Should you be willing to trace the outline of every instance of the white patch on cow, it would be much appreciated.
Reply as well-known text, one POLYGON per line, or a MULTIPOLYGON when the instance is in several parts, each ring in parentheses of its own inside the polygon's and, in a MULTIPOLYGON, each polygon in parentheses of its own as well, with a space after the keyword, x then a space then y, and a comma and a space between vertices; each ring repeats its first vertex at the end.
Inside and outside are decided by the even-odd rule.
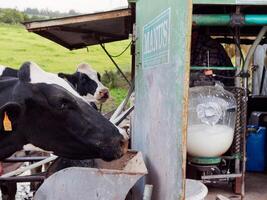
POLYGON ((0 77, 3 73, 3 71, 4 71, 6 67, 1 65, 0 66, 0 77))
POLYGON ((29 143, 29 144, 24 145, 23 148, 24 151, 36 151, 50 153, 54 153, 51 151, 47 151, 33 145, 29 143))
POLYGON ((89 64, 85 63, 82 63, 77 66, 77 72, 79 72, 85 74, 91 79, 95 81, 97 85, 97 88, 95 92, 94 97, 96 101, 100 101, 101 103, 101 98, 102 98, 100 94, 101 91, 106 91, 104 90, 108 91, 108 88, 103 85, 99 80, 97 75, 97 71, 94 70, 89 64))
POLYGON ((94 96, 89 93, 87 94, 88 95, 82 96, 86 101, 90 103, 91 102, 96 102, 97 101, 94 96))
POLYGON ((81 99, 87 103, 89 103, 79 95, 70 85, 70 84, 63 79, 59 77, 58 76, 58 75, 52 73, 46 72, 43 70, 36 64, 32 62, 31 61, 30 68, 30 83, 34 84, 39 83, 54 84, 58 85, 62 87, 68 91, 75 96, 81 99))
POLYGON ((115 125, 117 129, 118 129, 120 133, 123 137, 125 140, 129 140, 129 138, 130 138, 125 129, 123 129, 115 125))

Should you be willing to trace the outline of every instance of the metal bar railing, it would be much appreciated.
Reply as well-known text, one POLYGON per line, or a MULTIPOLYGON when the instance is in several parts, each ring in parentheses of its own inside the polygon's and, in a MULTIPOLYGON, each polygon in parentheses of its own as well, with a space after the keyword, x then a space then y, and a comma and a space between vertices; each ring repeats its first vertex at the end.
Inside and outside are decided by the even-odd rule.
POLYGON ((247 26, 256 25, 267 25, 267 15, 265 14, 244 14, 246 15, 240 14, 194 14, 193 17, 193 24, 199 26, 239 26, 243 25, 247 26))
POLYGON ((190 70, 203 70, 207 69, 216 70, 235 70, 238 68, 234 66, 192 66, 191 65, 190 70))

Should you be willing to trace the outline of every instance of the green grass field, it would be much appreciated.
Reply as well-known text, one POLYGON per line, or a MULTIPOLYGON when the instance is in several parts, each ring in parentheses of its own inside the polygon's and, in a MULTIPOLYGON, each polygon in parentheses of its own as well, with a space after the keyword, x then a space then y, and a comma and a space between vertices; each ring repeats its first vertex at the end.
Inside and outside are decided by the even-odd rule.
MULTIPOLYGON (((116 70, 116 68, 99 45, 92 46, 84 49, 76 50, 71 51, 59 45, 36 34, 28 32, 23 26, 15 25, 0 24, 0 65, 10 66, 17 69, 24 61, 33 61, 47 71, 56 73, 59 72, 64 72, 71 73, 75 71, 77 64, 82 62, 86 62, 92 65, 94 69, 102 73, 106 70, 116 70)), ((110 54, 117 55, 126 48, 130 41, 128 40, 106 44, 106 47, 110 54)), ((109 108, 117 106, 121 99, 125 96, 126 90, 125 88, 117 88, 111 90, 111 92, 113 101, 109 102, 107 107, 109 108)), ((123 71, 130 71, 130 65, 131 61, 129 48, 123 55, 118 58, 114 58, 123 71)))
MULTIPOLYGON (((74 72, 76 65, 82 62, 88 62, 98 71, 103 72, 106 70, 116 69, 99 45, 88 47, 88 52, 86 48, 78 50, 69 51, 69 50, 36 34, 28 32, 23 26, 0 24, 0 42, 1 46, 0 51, 0 63, 3 65, 7 65, 18 68, 22 63, 29 60, 35 62, 44 69, 51 72, 74 72)), ((106 46, 109 52, 114 55, 119 53, 128 45, 130 41, 126 40, 125 41, 109 43, 106 46)), ((130 67, 130 55, 129 50, 116 60, 123 71, 129 71, 130 67)))

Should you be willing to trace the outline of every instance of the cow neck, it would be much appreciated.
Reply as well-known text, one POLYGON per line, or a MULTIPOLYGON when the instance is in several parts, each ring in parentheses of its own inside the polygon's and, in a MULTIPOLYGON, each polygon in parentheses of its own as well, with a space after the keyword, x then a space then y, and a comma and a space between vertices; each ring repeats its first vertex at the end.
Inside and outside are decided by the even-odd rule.
POLYGON ((14 85, 18 83, 18 79, 17 78, 9 77, 3 77, 1 78, 0 79, 0 93, 4 91, 10 87, 13 88, 14 85))

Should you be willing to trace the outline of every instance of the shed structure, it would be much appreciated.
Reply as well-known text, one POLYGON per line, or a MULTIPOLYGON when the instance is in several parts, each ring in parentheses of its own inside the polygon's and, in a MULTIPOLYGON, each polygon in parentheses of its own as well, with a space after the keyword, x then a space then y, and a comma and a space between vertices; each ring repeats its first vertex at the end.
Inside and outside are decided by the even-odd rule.
POLYGON ((149 172, 147 178, 140 182, 136 188, 134 199, 141 199, 142 191, 145 182, 153 184, 155 188, 152 199, 183 199, 184 193, 186 144, 185 140, 187 120, 187 100, 189 69, 189 53, 191 29, 192 1, 172 0, 167 2, 161 2, 156 5, 154 1, 150 0, 148 1, 138 1, 129 8, 104 12, 64 18, 41 21, 28 22, 24 24, 28 30, 53 41, 71 50, 86 47, 92 45, 121 40, 129 38, 129 34, 133 34, 136 45, 136 50, 133 56, 137 55, 132 61, 137 63, 132 70, 137 72, 135 78, 136 90, 135 113, 132 140, 132 147, 143 152, 149 172), (152 5, 155 6, 155 9, 146 9, 152 5), (136 26, 133 26, 135 22, 135 14, 137 14, 136 22, 136 26), (158 45, 153 47, 154 42, 158 45), (178 21, 175 19, 182 19, 178 21))
MULTIPOLYGON (((266 12, 267 0, 193 0, 194 7, 192 9, 192 1, 174 0, 156 2, 152 0, 140 1, 132 0, 131 8, 96 13, 50 20, 29 22, 25 23, 26 28, 30 31, 49 39, 71 50, 82 48, 92 45, 128 39, 131 33, 133 37, 133 43, 136 48, 133 54, 133 70, 136 74, 135 81, 136 88, 135 115, 133 123, 132 147, 143 152, 149 175, 141 181, 135 189, 134 199, 141 199, 142 190, 145 183, 154 184, 153 200, 169 199, 168 200, 184 199, 186 148, 187 109, 188 99, 188 87, 190 63, 190 45, 192 13, 193 13, 193 23, 195 22, 197 15, 208 14, 221 14, 226 15, 242 11, 247 14, 262 14, 266 12)), ((230 24, 225 27, 211 24, 209 28, 210 34, 216 37, 223 36, 220 40, 227 41, 227 36, 233 36, 230 24)), ((234 34, 240 36, 255 36, 266 21, 251 28, 247 26, 241 26, 234 30, 234 34)))

